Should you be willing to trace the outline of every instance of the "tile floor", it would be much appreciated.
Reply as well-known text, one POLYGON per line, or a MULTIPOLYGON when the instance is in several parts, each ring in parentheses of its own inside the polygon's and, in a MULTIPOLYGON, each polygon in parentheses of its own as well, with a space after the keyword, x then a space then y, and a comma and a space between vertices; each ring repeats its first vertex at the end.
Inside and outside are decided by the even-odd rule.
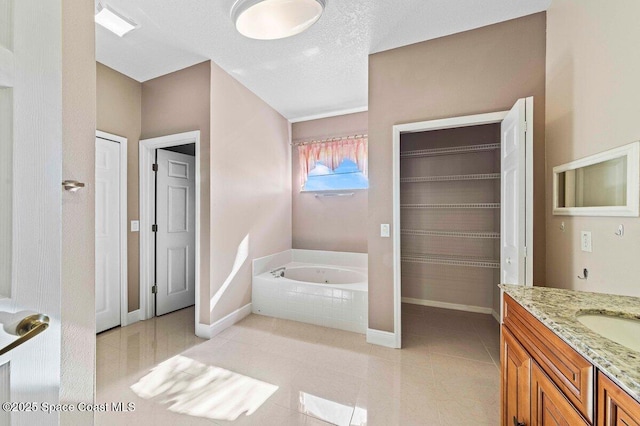
POLYGON ((262 316, 252 315, 208 341, 194 337, 194 310, 189 308, 161 317, 105 332, 97 336, 97 402, 135 402, 136 411, 125 413, 97 413, 97 425, 209 425, 329 425, 315 416, 335 414, 334 419, 351 417, 350 425, 403 425, 499 425, 499 326, 491 316, 403 304, 403 350, 396 350, 367 344, 363 335, 262 316), (254 413, 231 422, 194 417, 169 411, 165 405, 138 397, 130 388, 157 364, 178 354, 207 365, 216 366, 278 386, 278 390, 254 413))

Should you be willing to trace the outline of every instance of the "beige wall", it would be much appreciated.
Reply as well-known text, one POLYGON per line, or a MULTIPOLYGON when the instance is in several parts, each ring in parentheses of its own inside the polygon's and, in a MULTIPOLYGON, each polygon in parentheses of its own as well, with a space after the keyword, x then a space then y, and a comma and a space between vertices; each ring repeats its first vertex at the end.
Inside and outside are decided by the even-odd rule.
POLYGON ((210 318, 206 318, 206 323, 220 319, 251 301, 251 259, 263 256, 291 248, 291 183, 290 126, 287 120, 212 62, 211 67, 211 219, 211 302, 207 301, 206 306, 210 306, 210 318))
MULTIPOLYGON (((102 64, 96 63, 97 79, 97 129, 109 133, 127 138, 127 174, 128 178, 127 191, 127 223, 139 219, 138 166, 139 139, 141 132, 141 100, 142 84, 102 64)), ((139 309, 139 233, 127 231, 128 276, 128 313, 139 309)))
MULTIPOLYGON (((62 209, 62 272, 61 317, 62 332, 61 347, 61 376, 60 403, 93 402, 95 385, 95 261, 93 256, 95 245, 94 208, 96 101, 96 88, 94 3, 80 0, 67 0, 62 2, 62 150, 63 179, 76 179, 87 184, 86 188, 76 194, 64 193, 62 209)), ((73 413, 60 413, 60 423, 67 425, 84 425, 93 423, 93 413, 77 411, 73 413)))
MULTIPOLYGON (((200 273, 201 283, 208 283, 210 279, 209 266, 210 253, 209 249, 210 195, 210 93, 211 89, 210 78, 211 63, 209 61, 147 81, 142 84, 142 112, 141 139, 157 137, 189 131, 200 130, 201 207, 200 212, 200 254, 201 258, 200 273)), ((207 286, 203 286, 205 291, 201 291, 201 307, 208 306, 208 297, 207 286)), ((129 185, 138 186, 137 175, 129 177, 129 185)), ((203 313, 204 323, 208 325, 208 316, 203 313)))
POLYGON ((540 13, 486 27, 371 55, 369 62, 369 155, 370 177, 368 235, 369 265, 369 328, 393 332, 393 250, 391 238, 380 238, 379 231, 381 223, 392 223, 392 126, 396 124, 504 110, 510 109, 518 98, 535 96, 534 149, 535 161, 534 170, 535 210, 534 279, 537 284, 545 283, 544 180, 545 35, 545 13, 540 13))
MULTIPOLYGON (((297 147, 292 147, 292 244, 294 249, 303 249, 354 252, 367 253, 367 232, 366 223, 368 200, 368 190, 355 191, 353 197, 317 198, 311 193, 300 193, 299 188, 299 159, 297 147)), ((292 124, 292 140, 296 142, 354 135, 368 133, 368 112, 357 113, 296 123, 292 124)))
POLYGON ((632 142, 640 139, 640 121, 638 117, 638 94, 640 90, 640 58, 637 45, 640 35, 637 17, 640 12, 640 3, 633 0, 622 0, 612 3, 590 0, 586 1, 554 0, 548 12, 547 57, 547 113, 546 117, 547 145, 547 282, 549 286, 636 296, 640 296, 640 285, 637 278, 640 274, 640 237, 640 220, 636 218, 608 218, 552 216, 552 170, 554 166, 632 142), (593 253, 585 253, 580 250, 579 237, 581 230, 592 231, 593 253), (584 267, 589 269, 589 279, 585 281, 576 279, 584 267), (622 239, 614 235, 620 223, 625 225, 625 235, 622 239), (565 233, 560 230, 560 222, 565 222, 565 233))

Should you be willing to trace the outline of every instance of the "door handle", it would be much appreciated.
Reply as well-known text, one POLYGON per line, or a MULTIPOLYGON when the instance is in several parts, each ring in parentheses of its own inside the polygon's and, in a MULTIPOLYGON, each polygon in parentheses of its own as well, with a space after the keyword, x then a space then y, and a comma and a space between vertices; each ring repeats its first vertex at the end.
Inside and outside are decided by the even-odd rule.
POLYGON ((66 191, 75 192, 79 190, 80 189, 85 187, 84 183, 73 180, 66 180, 62 182, 62 185, 66 191))
POLYGON ((0 351, 0 356, 8 352, 46 330, 49 325, 49 317, 42 314, 31 314, 22 319, 17 325, 15 329, 12 333, 20 337, 4 347, 0 351))

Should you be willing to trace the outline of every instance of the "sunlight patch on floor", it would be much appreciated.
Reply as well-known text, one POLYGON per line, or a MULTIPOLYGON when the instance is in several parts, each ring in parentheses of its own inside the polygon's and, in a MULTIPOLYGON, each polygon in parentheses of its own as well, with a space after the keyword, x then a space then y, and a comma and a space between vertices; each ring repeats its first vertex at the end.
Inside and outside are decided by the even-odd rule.
POLYGON ((305 392, 300 392, 299 400, 301 411, 304 413, 335 425, 342 426, 349 426, 351 423, 351 419, 354 411, 353 407, 322 398, 305 392))
POLYGON ((251 415, 277 390, 278 386, 264 382, 227 370, 213 366, 206 365, 186 357, 178 355, 160 364, 135 384, 130 387, 138 396, 168 405, 168 409, 174 412, 217 420, 225 420, 232 421, 236 419, 242 414, 251 415))

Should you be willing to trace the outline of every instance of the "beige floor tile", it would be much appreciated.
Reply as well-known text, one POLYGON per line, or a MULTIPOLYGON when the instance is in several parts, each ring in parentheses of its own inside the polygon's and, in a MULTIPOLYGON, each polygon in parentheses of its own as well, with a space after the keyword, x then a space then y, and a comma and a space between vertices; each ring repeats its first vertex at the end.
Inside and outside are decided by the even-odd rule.
POLYGON ((137 404, 134 413, 99 413, 96 417, 96 425, 118 424, 142 426, 148 424, 169 425, 330 425, 319 418, 318 407, 333 407, 354 425, 434 425, 466 424, 495 425, 499 423, 499 326, 491 316, 403 304, 403 350, 367 344, 363 335, 252 314, 208 341, 194 337, 194 317, 192 308, 106 332, 97 336, 97 398, 99 402, 123 401, 137 404), (170 412, 165 405, 139 398, 128 388, 158 364, 178 354, 205 364, 228 369, 278 386, 278 390, 251 416, 243 415, 234 422, 214 421, 170 412))
POLYGON ((233 422, 216 420, 214 424, 222 426, 226 425, 243 426, 253 425, 276 426, 296 426, 305 425, 308 419, 306 415, 269 402, 267 402, 254 413, 248 416, 243 415, 233 422))
POLYGON ((357 353, 368 355, 370 352, 373 345, 366 342, 366 336, 363 334, 356 334, 354 333, 336 329, 328 329, 320 338, 317 343, 330 348, 338 348, 357 353))
POLYGON ((396 349, 373 345, 370 352, 371 356, 383 358, 390 361, 408 363, 418 368, 429 368, 427 346, 428 348, 428 337, 419 335, 402 335, 402 349, 396 349))
POLYGON ((427 352, 433 354, 439 354, 460 357, 485 362, 492 362, 492 359, 486 347, 477 335, 473 334, 466 335, 459 333, 455 333, 449 330, 440 330, 431 328, 427 333, 427 352))
POLYGON ((322 369, 315 369, 305 364, 295 372, 295 376, 288 386, 283 386, 269 399, 274 403, 307 414, 308 404, 304 402, 307 399, 325 401, 327 405, 336 404, 340 406, 354 407, 362 384, 362 379, 332 370, 322 369))

